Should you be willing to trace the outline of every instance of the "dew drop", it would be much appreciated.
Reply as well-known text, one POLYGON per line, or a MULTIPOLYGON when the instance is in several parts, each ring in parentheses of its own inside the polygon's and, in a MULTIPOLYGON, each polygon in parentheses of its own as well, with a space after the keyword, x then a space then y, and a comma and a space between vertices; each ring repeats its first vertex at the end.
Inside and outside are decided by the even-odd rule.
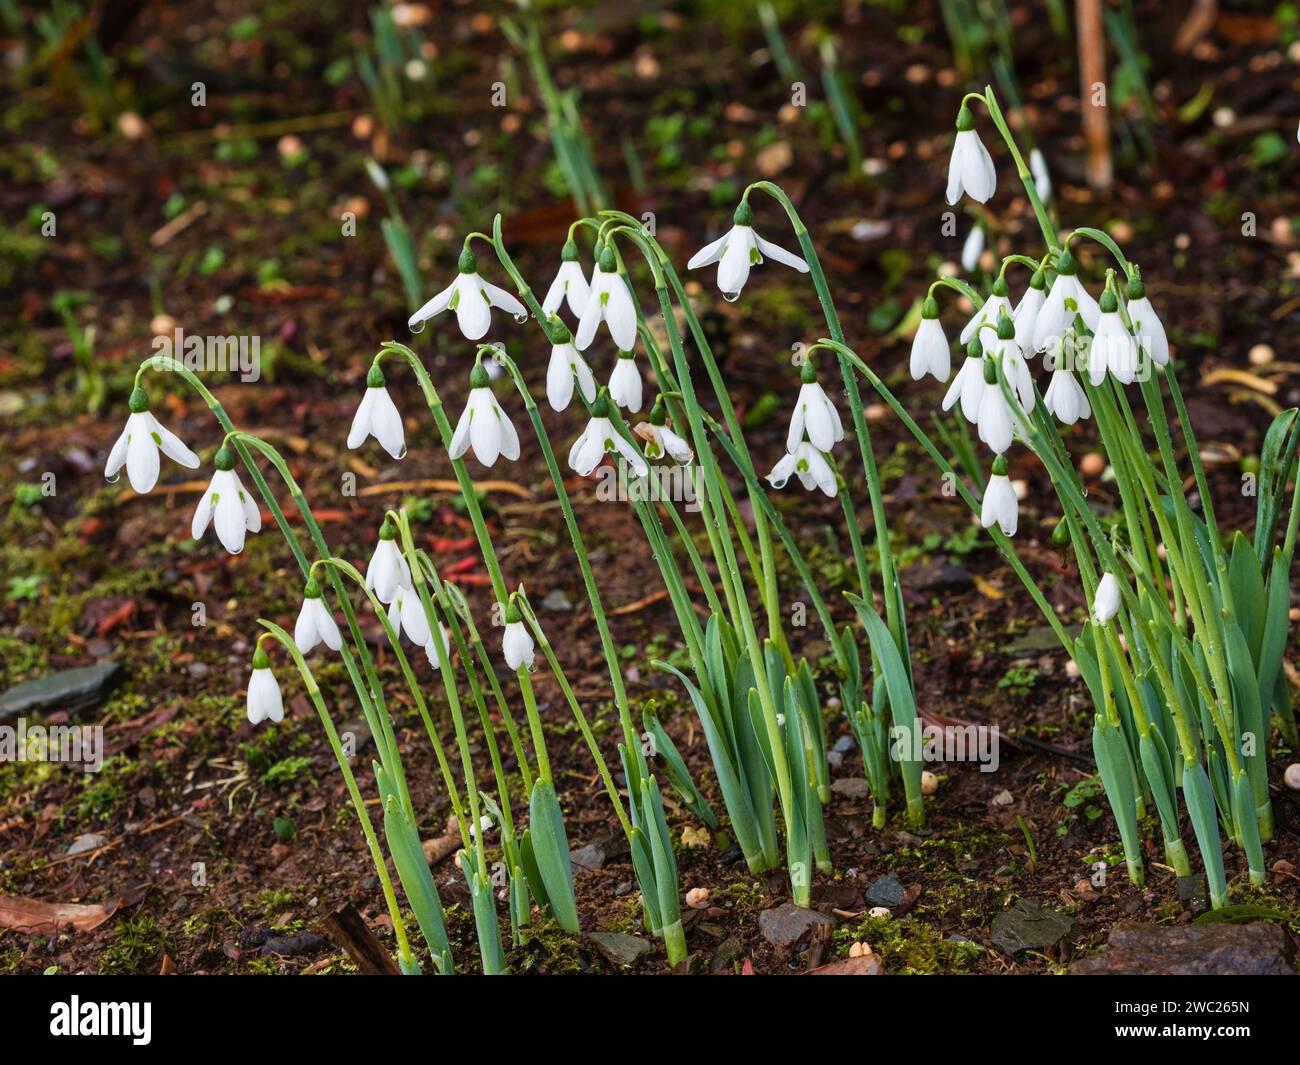
POLYGON ((731 303, 737 302, 740 296, 740 292, 728 293, 722 293, 724 300, 731 303))
POLYGON ((513 316, 516 323, 521 324, 526 323, 529 319, 531 315, 527 312, 520 314, 514 314, 513 316))
POLYGON ((121 473, 120 471, 111 475, 106 475, 106 479, 109 484, 115 484, 119 482, 121 478, 121 473))
POLYGON ((423 333, 425 326, 425 321, 421 320, 420 322, 413 324, 408 324, 408 327, 411 333, 416 334, 423 333))

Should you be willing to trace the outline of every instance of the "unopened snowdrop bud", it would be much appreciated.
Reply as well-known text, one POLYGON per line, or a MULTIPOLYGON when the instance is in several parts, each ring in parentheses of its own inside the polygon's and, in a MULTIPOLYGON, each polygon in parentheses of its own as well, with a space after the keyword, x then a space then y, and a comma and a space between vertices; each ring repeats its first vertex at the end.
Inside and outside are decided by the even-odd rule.
POLYGON ((968 106, 963 103, 959 111, 956 123, 957 132, 950 161, 946 196, 949 205, 955 205, 964 192, 977 202, 983 203, 992 197, 996 188, 996 172, 992 159, 975 129, 974 117, 968 106))
POLYGON ((319 585, 312 577, 304 588, 304 600, 294 628, 294 641, 303 655, 309 652, 322 641, 330 650, 339 651, 342 645, 340 632, 332 614, 324 602, 319 585))
POLYGON ((573 396, 575 377, 581 393, 587 403, 593 402, 596 395, 596 383, 591 370, 581 354, 574 345, 572 335, 566 326, 557 319, 552 319, 550 330, 553 344, 547 374, 547 398, 554 411, 561 411, 567 408, 573 396))
POLYGON ((1037 148, 1033 148, 1030 153, 1029 161, 1032 178, 1040 199, 1046 201, 1051 198, 1052 184, 1043 153, 1037 148))
POLYGON ((1138 356, 1136 342, 1125 327, 1118 309, 1118 302, 1113 292, 1105 291, 1100 302, 1100 315, 1091 343, 1088 362, 1090 380, 1094 387, 1101 384, 1108 370, 1115 379, 1123 384, 1131 384, 1136 379, 1138 356))
POLYGON ((470 375, 470 392, 465 409, 454 431, 449 449, 449 457, 453 460, 461 459, 472 447, 476 459, 487 468, 493 466, 499 456, 512 461, 519 458, 520 446, 517 432, 500 406, 490 387, 490 377, 480 358, 475 364, 470 375))
POLYGON ((1092 617, 1100 624, 1104 625, 1114 618, 1118 611, 1120 603, 1120 591, 1115 577, 1110 573, 1105 573, 1099 582, 1094 599, 1092 617))
POLYGON ((971 423, 977 422, 979 405, 984 392, 984 361, 983 346, 980 338, 974 338, 966 346, 967 356, 947 392, 942 404, 942 409, 947 411, 960 401, 960 409, 963 416, 971 423))
POLYGON ((1140 278, 1134 277, 1128 282, 1127 297, 1127 310, 1134 334, 1146 355, 1157 365, 1164 366, 1169 363, 1169 351, 1167 338, 1163 325, 1146 295, 1145 287, 1140 278))
POLYGON ((565 301, 574 316, 581 316, 590 293, 590 287, 579 261, 579 252, 576 242, 571 238, 564 243, 561 258, 561 265, 542 302, 542 309, 548 314, 554 313, 565 301))
POLYGON ((589 476, 607 452, 617 453, 631 466, 636 476, 647 476, 648 466, 634 447, 615 430, 610 419, 613 409, 608 390, 601 389, 591 409, 592 416, 587 426, 571 447, 568 458, 569 466, 581 476, 589 476))
POLYGON ((732 229, 717 240, 700 249, 688 262, 688 269, 696 269, 718 262, 717 284, 725 299, 733 301, 738 298, 748 278, 752 266, 762 264, 765 256, 805 274, 809 267, 802 258, 762 239, 752 228, 752 207, 743 199, 734 212, 732 229))
POLYGON ((996 364, 991 359, 985 361, 983 368, 984 386, 979 405, 976 422, 979 438, 995 453, 1005 452, 1012 444, 1014 424, 1012 413, 998 382, 996 364))
POLYGON ((977 269, 985 247, 985 236, 983 227, 976 223, 972 228, 963 244, 960 259, 963 269, 968 273, 973 272, 977 269))
POLYGON ((810 357, 803 362, 801 370, 801 387, 795 406, 787 436, 787 451, 792 453, 803 439, 806 431, 808 438, 819 451, 829 452, 837 441, 844 439, 844 431, 839 414, 817 379, 815 365, 810 357))
POLYGON ((507 608, 502 646, 503 656, 508 667, 512 670, 517 670, 524 666, 531 669, 534 661, 534 642, 523 621, 517 606, 512 601, 507 608))
POLYGON ((527 319, 528 311, 514 296, 502 289, 485 281, 478 275, 476 258, 467 245, 462 251, 458 263, 458 275, 454 281, 420 308, 408 321, 408 328, 417 333, 423 327, 423 323, 448 310, 454 311, 463 335, 470 340, 478 340, 486 334, 491 322, 490 308, 495 307, 506 311, 520 321, 527 319))
POLYGON ((922 307, 922 318, 913 341, 909 363, 909 369, 913 380, 919 380, 927 373, 931 374, 941 383, 946 382, 951 372, 951 359, 949 345, 940 323, 938 303, 933 296, 927 296, 922 307))
POLYGON ((234 469, 235 458, 229 447, 223 443, 214 457, 215 472, 194 513, 191 528, 192 538, 200 540, 210 523, 214 525, 219 540, 228 552, 238 555, 244 546, 246 533, 261 531, 260 509, 246 493, 234 469))
POLYGON ((606 243, 600 253, 580 318, 574 344, 580 350, 585 350, 594 338, 598 324, 605 322, 615 343, 620 350, 629 350, 635 345, 637 322, 636 309, 628 285, 617 269, 617 262, 612 248, 606 243))
POLYGON ((645 442, 645 453, 648 458, 658 459, 666 455, 680 464, 687 464, 693 459, 693 450, 687 442, 666 426, 666 412, 662 395, 656 401, 650 413, 648 422, 643 422, 634 427, 634 433, 645 442))
POLYGON ((183 466, 193 469, 201 465, 198 456, 156 420, 150 411, 147 393, 141 387, 135 387, 128 402, 130 412, 125 428, 110 451, 105 468, 105 478, 114 483, 125 465, 130 486, 138 494, 147 494, 156 485, 160 470, 159 451, 183 466))
POLYGON ((366 572, 366 587, 374 592, 377 598, 384 604, 391 604, 399 589, 413 587, 409 566, 396 544, 394 527, 386 515, 379 531, 379 540, 366 572))
POLYGON ((269 657, 259 641, 252 660, 252 671, 247 688, 247 718, 251 724, 255 725, 267 720, 277 723, 283 720, 284 713, 280 688, 270 668, 269 657))
POLYGON ((1088 329, 1095 331, 1100 315, 1100 309, 1096 301, 1086 290, 1078 278, 1078 264, 1067 247, 1058 257, 1056 264, 1057 276, 1038 315, 1033 334, 1033 348, 1039 351, 1047 349, 1049 339, 1065 335, 1073 324, 1077 315, 1081 315, 1088 329))
POLYGON ((1000 454, 994 459, 991 476, 986 486, 982 502, 981 523, 985 529, 997 524, 1006 536, 1015 536, 1018 525, 1018 500, 1007 474, 1007 463, 1004 455, 1000 454))
POLYGON ((811 442, 803 441, 797 445, 795 451, 782 457, 767 476, 768 481, 777 489, 783 488, 792 474, 797 475, 805 490, 819 489, 829 497, 835 497, 838 488, 836 474, 824 455, 811 442))
POLYGON ((959 337, 961 344, 967 344, 976 337, 980 329, 986 324, 995 328, 1002 314, 1012 315, 1013 309, 1009 295, 1009 288, 1004 277, 1000 276, 995 279, 990 296, 975 312, 963 328, 959 337))
POLYGON ((643 400, 643 389, 641 376, 636 366, 634 354, 630 351, 620 351, 609 382, 609 393, 612 400, 618 405, 633 413, 637 412, 641 409, 643 400))
POLYGON ((1032 276, 1027 290, 1012 314, 1015 330, 1014 337, 1023 355, 1028 358, 1033 349, 1033 335, 1038 315, 1046 299, 1046 282, 1043 270, 1036 270, 1032 276))
POLYGON ((351 449, 359 448, 370 435, 395 459, 401 460, 406 452, 403 421, 385 385, 385 377, 378 364, 372 364, 367 374, 366 391, 353 419, 347 440, 347 446, 351 449))

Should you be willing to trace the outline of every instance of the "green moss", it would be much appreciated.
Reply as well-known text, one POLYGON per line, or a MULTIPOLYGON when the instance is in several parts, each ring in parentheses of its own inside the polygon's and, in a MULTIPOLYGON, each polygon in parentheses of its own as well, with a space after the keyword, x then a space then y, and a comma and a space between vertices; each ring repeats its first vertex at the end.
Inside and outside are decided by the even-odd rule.
POLYGON ((948 939, 937 929, 910 915, 902 918, 865 918, 857 924, 841 927, 835 934, 834 940, 839 954, 846 957, 853 942, 866 942, 881 959, 889 975, 961 974, 971 972, 984 950, 978 943, 948 939))
POLYGON ((578 937, 562 929, 552 920, 539 921, 520 930, 521 943, 508 951, 507 959, 511 971, 517 973, 528 972, 551 975, 577 974, 583 970, 579 957, 581 943, 578 937))
POLYGON ((164 934, 156 919, 145 914, 138 914, 119 923, 115 930, 112 943, 100 958, 98 969, 99 975, 126 975, 156 973, 166 945, 164 934))

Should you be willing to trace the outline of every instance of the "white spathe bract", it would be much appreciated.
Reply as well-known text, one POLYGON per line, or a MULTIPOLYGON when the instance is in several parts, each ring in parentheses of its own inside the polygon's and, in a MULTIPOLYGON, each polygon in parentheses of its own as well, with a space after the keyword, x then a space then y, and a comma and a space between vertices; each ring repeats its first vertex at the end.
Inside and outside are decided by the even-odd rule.
POLYGON ((401 460, 406 452, 402 418, 386 388, 382 384, 377 387, 368 387, 354 416, 347 439, 347 446, 351 449, 358 449, 370 435, 395 459, 401 460))
POLYGON ((960 259, 963 269, 969 273, 975 271, 978 266, 985 247, 985 235, 982 227, 976 223, 963 244, 960 259))
POLYGON ((593 275, 588 296, 581 314, 574 342, 578 350, 585 350, 595 337, 597 327, 602 321, 606 323, 613 341, 620 350, 630 350, 635 343, 637 328, 637 313, 628 285, 615 268, 607 271, 598 264, 593 275))
POLYGON ((339 651, 342 645, 340 632, 334 617, 320 595, 305 597, 294 628, 294 642, 304 655, 321 642, 333 651, 339 651))
POLYGON ((983 395, 984 385, 983 357, 974 358, 967 356, 948 390, 942 403, 942 410, 947 411, 960 401, 960 409, 963 416, 971 423, 977 422, 979 405, 983 395))
POLYGON ((942 383, 947 381, 951 372, 951 360, 950 347, 938 318, 923 317, 914 337, 909 360, 909 370, 913 380, 919 380, 928 373, 942 383))
POLYGON ((985 529, 997 524, 1006 536, 1015 536, 1018 525, 1018 499, 1009 479, 1005 474, 995 474, 990 477, 985 490, 981 508, 981 524, 985 529))
POLYGON ((1015 340, 1022 353, 1028 357, 1034 349, 1033 338, 1038 315, 1046 299, 1046 288, 1035 288, 1031 286, 1018 303, 1012 315, 1012 319, 1015 326, 1015 340))
POLYGON ((645 452, 647 457, 657 459, 666 455, 679 464, 687 464, 693 459, 694 451, 685 440, 666 426, 643 421, 634 427, 634 433, 646 441, 645 452))
POLYGON ((520 446, 518 434, 489 387, 476 387, 471 389, 466 406, 453 434, 448 454, 452 460, 460 459, 471 447, 475 456, 482 465, 492 467, 500 456, 512 461, 519 458, 520 446))
POLYGON ((1095 330, 1101 313, 1098 303, 1085 289, 1076 274, 1060 274, 1053 284, 1037 316, 1033 337, 1033 348, 1039 351, 1046 350, 1051 339, 1063 336, 1074 324, 1076 314, 1081 315, 1089 330, 1095 330))
POLYGON ((633 446, 616 432, 608 417, 592 417, 584 430, 571 447, 568 458, 569 466, 581 476, 589 476, 607 452, 615 452, 628 462, 637 476, 644 476, 649 472, 646 463, 633 446))
POLYGON ((1101 385, 1108 370, 1121 384, 1132 384, 1136 377, 1138 360, 1137 344, 1125 327, 1118 311, 1102 311, 1089 348, 1088 364, 1090 381, 1095 386, 1101 385))
POLYGON ((1046 201, 1051 197, 1052 185, 1049 172, 1043 154, 1039 148, 1033 148, 1030 153, 1029 161, 1032 178, 1040 199, 1046 201))
POLYGON ((687 263, 688 270, 718 263, 717 284, 724 297, 731 301, 737 299, 748 279, 752 266, 762 264, 766 257, 804 273, 808 272, 808 265, 802 258, 761 238, 750 225, 737 223, 726 234, 702 248, 687 263))
POLYGON ((1094 598, 1092 616, 1095 621, 1104 625, 1114 618, 1118 611, 1120 603, 1120 592, 1117 581, 1113 574, 1105 573, 1099 582, 1094 598))
POLYGON ((783 488, 792 474, 797 475, 805 490, 819 489, 829 497, 835 497, 837 490, 836 475, 826 458, 814 445, 807 441, 800 442, 794 452, 785 454, 766 477, 775 489, 783 488))
POLYGON ((497 307, 521 320, 527 317, 528 311, 514 296, 502 289, 485 281, 475 272, 461 271, 448 287, 433 297, 408 319, 408 329, 417 333, 425 322, 450 309, 455 311, 460 331, 468 340, 479 340, 487 333, 491 322, 490 308, 497 307))
POLYGON ((964 345, 969 343, 984 325, 996 328, 1003 313, 1010 317, 1014 309, 1008 294, 992 294, 974 313, 963 328, 959 336, 959 341, 964 345))
POLYGON ((1063 424, 1071 425, 1080 420, 1089 418, 1091 411, 1087 394, 1073 373, 1069 369, 1058 368, 1053 373, 1044 398, 1044 407, 1063 424))
POLYGON ((248 684, 247 693, 247 718, 250 723, 255 725, 267 720, 276 723, 283 721, 284 713, 281 691, 274 675, 269 667, 253 668, 248 684))
POLYGON ((1139 298, 1129 300, 1127 304, 1128 315, 1142 349, 1156 365, 1165 366, 1169 361, 1169 350, 1167 337, 1162 323, 1149 299, 1144 295, 1139 298))
POLYGON ((521 620, 506 623, 503 635, 502 650, 507 666, 512 670, 518 670, 523 665, 531 669, 534 661, 534 641, 521 620))
POLYGON ((542 302, 542 308, 548 315, 554 312, 566 301, 570 310, 576 316, 581 316, 590 294, 590 285, 579 262, 575 260, 564 260, 560 267, 542 302))
POLYGON ((431 635, 428 623, 419 596, 413 588, 398 588, 388 611, 388 621, 399 638, 404 634, 410 641, 418 646, 423 646, 430 641, 431 635))
POLYGON ((553 409, 559 411, 565 410, 571 401, 574 390, 574 380, 576 375, 579 390, 588 403, 594 402, 596 394, 596 383, 593 374, 588 365, 571 341, 553 345, 547 372, 547 398, 553 409))
POLYGON ((844 440, 844 429, 838 412, 820 384, 814 380, 802 384, 795 406, 787 436, 787 452, 793 453, 803 439, 805 433, 815 448, 822 452, 829 452, 837 441, 844 440))
POLYGON ((381 536, 366 571, 366 587, 374 592, 376 596, 382 603, 391 604, 399 589, 413 587, 409 566, 399 550, 394 539, 383 536, 381 531, 381 536))
POLYGON ((233 469, 217 469, 199 502, 192 519, 191 534, 195 540, 201 539, 209 524, 213 524, 219 541, 231 555, 241 553, 247 532, 260 532, 261 521, 259 508, 247 494, 233 469))
POLYGON ((148 409, 129 414, 125 428, 110 451, 105 468, 105 476, 110 481, 116 481, 123 466, 126 467, 129 483, 137 494, 147 494, 156 486, 160 470, 159 451, 186 468, 199 468, 199 457, 174 435, 160 424, 148 409))
POLYGON ((643 389, 641 376, 636 366, 635 359, 620 356, 611 375, 608 386, 610 398, 618 405, 634 413, 641 410, 643 399, 643 389))
POLYGON ((975 129, 958 130, 955 138, 950 162, 946 195, 948 204, 955 205, 964 192, 977 202, 984 203, 993 196, 996 189, 996 171, 991 157, 975 129))

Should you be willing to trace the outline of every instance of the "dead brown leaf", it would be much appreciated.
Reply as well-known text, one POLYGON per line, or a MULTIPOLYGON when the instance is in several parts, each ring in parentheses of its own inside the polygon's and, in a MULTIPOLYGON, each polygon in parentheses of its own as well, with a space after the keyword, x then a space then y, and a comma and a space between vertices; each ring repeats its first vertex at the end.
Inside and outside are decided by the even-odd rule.
POLYGON ((0 928, 31 934, 53 935, 61 928, 69 927, 81 931, 93 930, 109 919, 118 908, 120 901, 116 899, 104 904, 53 903, 35 899, 15 896, 0 896, 0 928))

